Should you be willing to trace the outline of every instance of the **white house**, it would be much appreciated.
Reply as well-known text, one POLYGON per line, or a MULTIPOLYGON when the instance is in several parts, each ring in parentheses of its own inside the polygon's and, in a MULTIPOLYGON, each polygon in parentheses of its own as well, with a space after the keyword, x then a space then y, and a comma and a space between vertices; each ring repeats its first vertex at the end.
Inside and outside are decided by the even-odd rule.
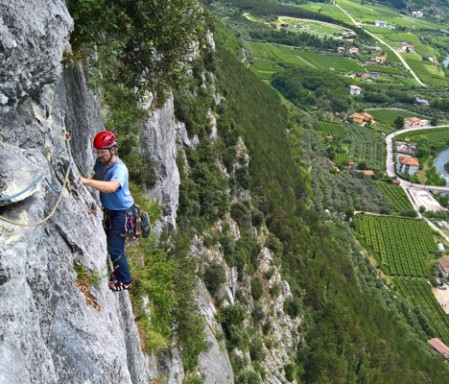
POLYGON ((389 26, 389 25, 386 21, 379 20, 375 21, 375 23, 376 28, 377 27, 388 28, 389 26))
POLYGON ((419 161, 415 158, 410 156, 402 155, 397 155, 396 170, 401 174, 413 176, 419 169, 419 161))
POLYGON ((351 96, 359 96, 361 93, 362 89, 359 87, 355 85, 350 85, 350 89, 349 91, 351 96))
POLYGON ((421 119, 417 117, 413 116, 411 117, 405 117, 404 120, 403 128, 405 129, 416 128, 426 128, 431 126, 431 122, 429 120, 425 119, 421 119))
POLYGON ((418 18, 422 18, 424 15, 422 11, 412 11, 412 16, 418 18))

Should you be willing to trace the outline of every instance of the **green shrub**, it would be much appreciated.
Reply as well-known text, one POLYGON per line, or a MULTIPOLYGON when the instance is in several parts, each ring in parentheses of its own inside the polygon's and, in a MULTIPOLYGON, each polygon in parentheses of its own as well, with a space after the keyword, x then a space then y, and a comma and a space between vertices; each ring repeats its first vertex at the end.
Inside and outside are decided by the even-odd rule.
POLYGON ((263 343, 260 338, 256 337, 251 341, 249 348, 250 356, 252 361, 260 361, 264 359, 265 358, 265 354, 263 348, 263 343))
POLYGON ((284 312, 288 314, 289 316, 294 318, 295 317, 299 316, 301 308, 301 304, 300 299, 296 298, 292 298, 290 299, 285 301, 284 304, 284 312))
POLYGON ((217 293, 221 286, 226 280, 226 275, 224 266, 217 263, 212 263, 211 265, 207 266, 204 275, 204 282, 209 292, 212 296, 217 293))
POLYGON ((260 380, 256 372, 252 371, 251 371, 247 369, 240 374, 236 377, 236 384, 260 384, 260 380))
POLYGON ((280 294, 282 292, 282 288, 281 284, 274 284, 269 290, 270 295, 274 298, 277 298, 280 294))
POLYGON ((251 280, 251 290, 252 296, 255 301, 259 300, 262 297, 263 293, 263 288, 262 281, 260 280, 261 279, 257 277, 252 279, 251 280))
POLYGON ((252 315, 252 319, 255 324, 257 324, 261 322, 265 317, 265 315, 264 311, 262 307, 259 303, 256 303, 251 315, 252 315))
POLYGON ((252 224, 251 212, 250 209, 249 202, 240 202, 233 204, 231 207, 231 216, 238 224, 242 229, 247 229, 251 228, 252 224))

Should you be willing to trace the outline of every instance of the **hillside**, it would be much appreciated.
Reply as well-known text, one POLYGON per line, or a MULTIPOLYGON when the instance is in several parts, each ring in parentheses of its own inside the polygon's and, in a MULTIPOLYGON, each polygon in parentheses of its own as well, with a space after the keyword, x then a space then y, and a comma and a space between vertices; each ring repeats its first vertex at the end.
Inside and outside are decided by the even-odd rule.
MULTIPOLYGON (((443 323, 397 292, 425 286, 428 263, 393 263, 394 252, 387 254, 390 270, 366 243, 371 239, 361 231, 366 220, 357 211, 386 214, 389 223, 425 224, 410 217, 410 207, 390 182, 383 172, 381 140, 398 115, 378 112, 384 120, 377 125, 362 128, 346 121, 347 115, 362 108, 415 108, 416 96, 429 97, 431 110, 419 105, 422 115, 442 120, 449 118, 442 106, 447 98, 444 86, 421 89, 404 73, 397 88, 390 88, 397 66, 386 75, 386 84, 364 84, 364 99, 355 100, 346 94, 350 81, 339 70, 350 62, 356 72, 367 64, 344 56, 332 63, 334 70, 320 68, 320 51, 335 47, 328 37, 287 39, 264 25, 277 22, 279 9, 292 13, 283 16, 316 16, 316 12, 269 2, 208 1, 204 9, 195 0, 130 2, 98 0, 55 1, 32 3, 25 1, 0 5, 0 15, 3 22, 0 79, 0 288, 0 383, 166 383, 170 384, 295 383, 445 383, 449 371, 443 359, 425 344, 430 337, 438 336, 443 323), (127 255, 133 276, 133 289, 115 293, 107 288, 110 270, 99 195, 80 183, 80 176, 90 176, 95 159, 91 139, 102 129, 113 130, 118 135, 120 157, 128 166, 134 200, 151 215, 152 233, 148 239, 127 240, 127 255), (301 42, 301 55, 282 50, 301 42), (369 168, 377 175, 373 179, 360 172, 369 168), (355 169, 344 169, 346 162, 357 160, 355 169), (412 271, 414 280, 398 273, 412 271)), ((349 23, 323 14, 317 20, 351 30, 349 23)), ((360 34, 358 42, 368 48, 373 41, 368 34, 360 34)), ((436 240, 430 231, 422 237, 431 250, 436 240)), ((432 77, 437 84, 445 80, 443 69, 432 77)))

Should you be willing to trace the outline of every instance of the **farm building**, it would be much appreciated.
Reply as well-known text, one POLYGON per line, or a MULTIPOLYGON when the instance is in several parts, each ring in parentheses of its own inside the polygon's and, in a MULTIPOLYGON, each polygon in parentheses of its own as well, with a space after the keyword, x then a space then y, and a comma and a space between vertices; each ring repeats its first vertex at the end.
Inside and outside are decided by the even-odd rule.
POLYGON ((354 123, 361 124, 373 121, 373 116, 365 112, 360 112, 362 113, 353 113, 351 116, 351 118, 354 123))
POLYGON ((380 56, 376 56, 371 58, 371 61, 377 64, 384 64, 386 60, 386 55, 382 55, 380 56))
POLYGON ((416 117, 405 117, 404 120, 403 128, 405 129, 414 128, 425 128, 430 126, 430 121, 425 119, 420 119, 416 117))
POLYGON ((402 41, 399 43, 401 48, 405 51, 409 53, 415 53, 415 50, 413 44, 406 42, 402 41))
POLYGON ((434 349, 442 355, 446 360, 449 359, 449 347, 444 344, 440 339, 436 338, 433 338, 428 340, 428 344, 434 349))
POLYGON ((389 26, 389 25, 386 21, 379 20, 375 21, 375 27, 388 28, 389 26))
POLYGON ((422 11, 412 11, 412 16, 418 18, 422 18, 424 15, 422 11))
POLYGON ((354 54, 360 53, 359 52, 359 48, 357 47, 353 47, 349 48, 349 53, 354 54))
POLYGON ((403 155, 399 155, 397 158, 396 169, 399 173, 412 176, 413 175, 419 170, 419 162, 416 158, 409 156, 403 155))
POLYGON ((351 96, 359 96, 361 93, 362 89, 359 87, 355 85, 350 85, 350 89, 349 92, 351 96))
POLYGON ((416 103, 424 105, 428 105, 429 103, 427 99, 416 97, 416 103))
POLYGON ((439 261, 438 263, 438 267, 440 270, 443 277, 447 278, 449 275, 449 258, 445 258, 445 259, 439 261))

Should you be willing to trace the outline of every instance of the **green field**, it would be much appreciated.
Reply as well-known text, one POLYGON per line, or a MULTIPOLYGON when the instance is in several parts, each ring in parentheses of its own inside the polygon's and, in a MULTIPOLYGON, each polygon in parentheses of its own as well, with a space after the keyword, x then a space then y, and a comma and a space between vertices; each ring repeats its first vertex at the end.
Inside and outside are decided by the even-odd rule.
POLYGON ((443 340, 447 344, 449 344, 449 318, 433 294, 429 283, 426 279, 420 278, 395 278, 393 283, 398 287, 399 293, 409 301, 412 306, 417 306, 421 311, 425 318, 428 325, 433 332, 433 336, 438 337, 443 340))
POLYGON ((424 141, 428 143, 429 146, 433 146, 439 148, 446 147, 449 140, 449 128, 440 128, 436 129, 426 129, 408 132, 406 132, 395 137, 395 141, 402 141, 406 140, 415 142, 419 143, 424 141))
POLYGON ((250 42, 248 45, 254 58, 252 65, 255 66, 257 71, 270 72, 275 73, 279 67, 276 63, 286 63, 298 66, 309 66, 313 68, 327 70, 334 70, 338 72, 364 72, 365 68, 351 59, 335 55, 305 51, 296 49, 291 47, 262 43, 250 42), (269 64, 271 60, 273 64, 269 64))
POLYGON ((431 265, 434 261, 432 256, 436 250, 436 246, 434 241, 432 232, 428 224, 421 220, 417 219, 403 218, 388 216, 380 216, 360 214, 355 216, 354 222, 356 235, 364 246, 372 250, 374 255, 378 261, 381 269, 388 275, 401 276, 409 276, 426 277, 430 275, 430 269, 431 265))
POLYGON ((280 63, 293 64, 297 66, 311 66, 315 68, 313 64, 306 61, 300 56, 300 51, 292 47, 280 46, 267 43, 261 43, 249 42, 248 45, 254 58, 258 60, 264 59, 263 63, 266 68, 267 62, 265 61, 269 60, 273 62, 273 66, 276 63, 280 63))
MULTIPOLYGON (((361 1, 343 0, 338 0, 337 3, 339 5, 350 14, 356 21, 364 23, 373 23, 377 20, 383 20, 387 22, 391 25, 417 29, 430 30, 436 30, 444 27, 443 25, 439 26, 425 20, 416 18, 401 14, 395 9, 377 4, 369 3, 365 2, 361 5, 361 1)), ((327 15, 350 24, 353 24, 346 14, 341 11, 335 6, 330 4, 314 3, 306 3, 308 4, 300 5, 300 7, 327 15)))
POLYGON ((327 140, 329 144, 335 147, 335 161, 341 164, 345 164, 349 162, 354 162, 358 163, 365 162, 368 168, 373 169, 385 169, 386 150, 383 136, 368 127, 361 126, 354 124, 339 124, 327 122, 320 122, 316 127, 320 135, 327 140))
POLYGON ((395 131, 394 124, 397 117, 401 117, 402 118, 407 117, 414 116, 418 117, 422 119, 429 119, 431 117, 418 114, 415 112, 407 110, 394 108, 368 108, 365 110, 372 115, 376 121, 380 122, 390 127, 390 131, 395 131))
POLYGON ((394 209, 394 212, 398 214, 407 213, 413 210, 413 208, 405 192, 401 187, 381 181, 376 181, 375 184, 378 189, 383 193, 392 204, 394 209))
POLYGON ((320 37, 332 37, 340 35, 348 29, 339 25, 323 22, 317 20, 305 19, 286 17, 279 16, 275 24, 278 28, 283 26, 290 32, 298 32, 300 33, 305 32, 316 35, 320 37))
MULTIPOLYGON (((338 4, 351 15, 357 22, 361 22, 364 28, 378 36, 404 57, 420 79, 429 87, 449 87, 449 79, 445 76, 440 64, 436 60, 442 53, 437 49, 419 38, 416 32, 421 30, 426 33, 426 39, 431 40, 439 39, 441 47, 447 41, 441 37, 440 29, 446 26, 432 23, 405 15, 400 14, 397 10, 376 4, 362 3, 358 1, 339 0, 338 4), (416 53, 411 54, 402 52, 398 44, 402 41, 412 43, 416 53), (393 29, 375 27, 374 23, 378 20, 385 21, 396 28, 393 29), (400 32, 397 27, 411 28, 415 32, 400 32), (435 62, 424 61, 422 57, 432 58, 435 62)), ((300 6, 307 9, 325 14, 343 21, 348 22, 348 16, 332 4, 310 3, 300 6)), ((399 60, 386 45, 381 45, 383 49, 388 55, 387 65, 399 63, 399 60)), ((400 75, 401 71, 395 67, 384 66, 376 71, 391 75, 400 75)))

